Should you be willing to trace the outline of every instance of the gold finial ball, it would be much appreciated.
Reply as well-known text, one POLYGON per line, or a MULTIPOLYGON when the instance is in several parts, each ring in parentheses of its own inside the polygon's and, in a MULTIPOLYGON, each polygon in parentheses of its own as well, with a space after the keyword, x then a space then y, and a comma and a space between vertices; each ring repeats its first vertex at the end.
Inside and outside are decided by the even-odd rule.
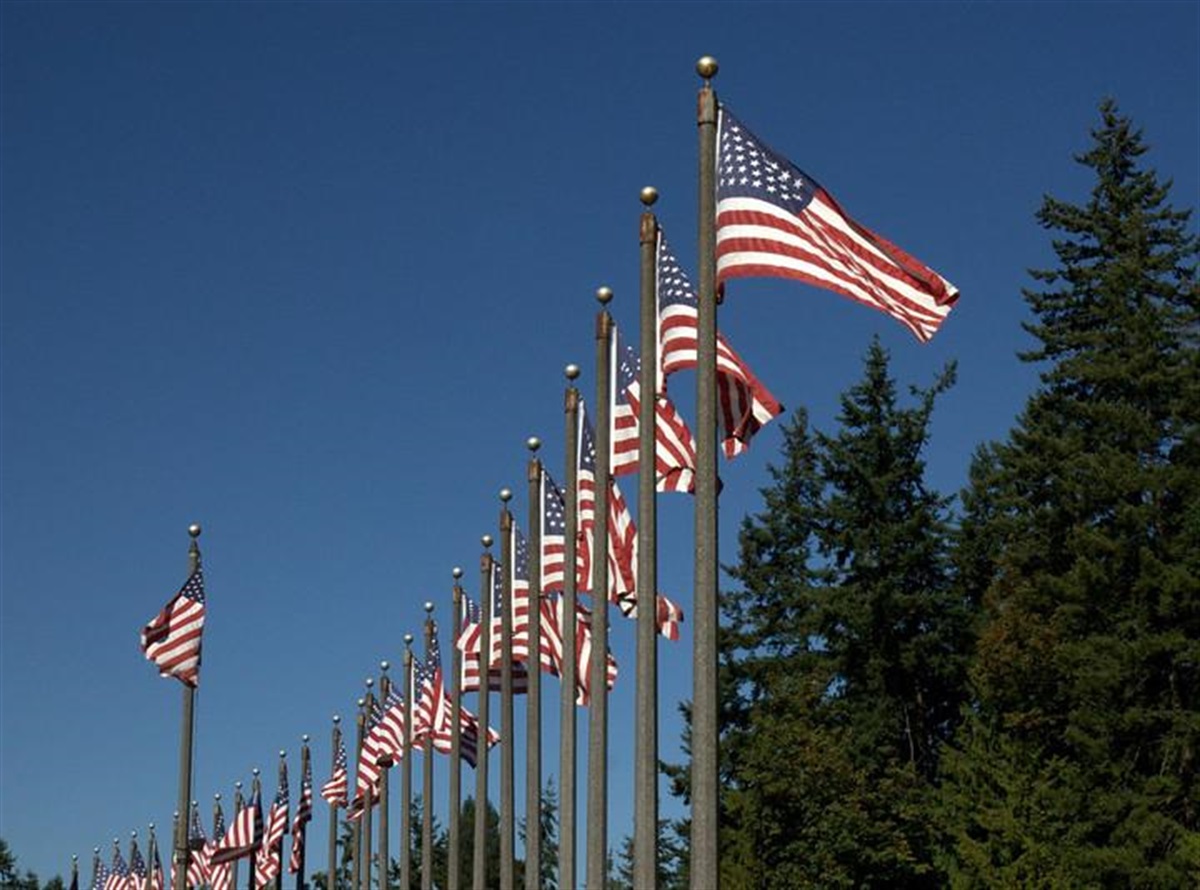
POLYGON ((94 854, 98 854, 100 853, 100 849, 97 845, 97 847, 94 847, 94 854))
POLYGON ((281 759, 286 758, 286 751, 281 749, 279 752, 279 755, 281 759))
POLYGON ((135 839, 136 839, 137 835, 137 831, 132 829, 131 833, 131 837, 135 839))
POLYGON ((368 689, 372 688, 374 684, 374 679, 370 677, 367 677, 365 683, 368 689))
POLYGON ((365 698, 360 697, 357 701, 357 706, 361 708, 365 706, 366 702, 365 698))
POLYGON ((502 502, 506 503, 511 500, 512 496, 512 491, 507 488, 502 488, 499 493, 499 497, 502 502))
POLYGON ((486 548, 491 547, 494 541, 493 537, 489 534, 486 534, 481 537, 482 546, 486 548))
POLYGON ((576 364, 572 363, 567 365, 564 370, 565 375, 569 380, 573 381, 580 376, 580 367, 576 364))
POLYGON ((387 659, 380 662, 380 666, 381 670, 385 672, 390 669, 390 663, 387 659))
POLYGON ((114 836, 113 841, 114 845, 119 845, 119 838, 114 836))
POLYGON ((696 70, 699 75, 707 81, 717 74, 719 67, 717 60, 713 56, 705 55, 698 60, 696 64, 696 70))
POLYGON ((214 795, 214 799, 219 802, 221 799, 221 794, 219 793, 215 793, 214 795))
POLYGON ((411 633, 406 633, 403 638, 406 646, 410 646, 413 641, 414 637, 411 633))
POLYGON ((237 781, 236 783, 235 781, 235 789, 239 790, 243 787, 243 783, 241 781, 237 781))
POLYGON ((659 196, 657 189, 652 186, 644 186, 640 192, 640 199, 643 204, 648 207, 652 206, 657 200, 659 196))
POLYGON ((540 438, 536 436, 530 436, 526 441, 527 448, 532 452, 536 452, 542 444, 540 438))
POLYGON ((452 570, 452 575, 456 580, 462 577, 463 573, 463 568, 455 566, 452 570))
MULTIPOLYGON (((149 830, 153 832, 155 828, 155 823, 152 822, 148 824, 149 830)), ((179 815, 177 811, 174 815, 175 818, 178 818, 179 815)))
POLYGON ((596 292, 596 299, 603 305, 607 305, 613 298, 613 290, 607 286, 600 286, 596 292))
POLYGON ((77 854, 72 854, 72 861, 75 862, 79 859, 78 858, 77 854))
POLYGON ((307 744, 310 740, 310 736, 307 734, 303 734, 302 737, 302 743, 307 744))
POLYGON ((194 523, 188 526, 188 534, 193 538, 198 538, 202 531, 200 524, 194 523))
POLYGON ((427 613, 431 613, 434 609, 434 603, 431 601, 426 601, 424 604, 424 609, 427 613))
POLYGON ((259 776, 260 772, 259 768, 256 767, 252 769, 252 773, 255 777, 259 776))

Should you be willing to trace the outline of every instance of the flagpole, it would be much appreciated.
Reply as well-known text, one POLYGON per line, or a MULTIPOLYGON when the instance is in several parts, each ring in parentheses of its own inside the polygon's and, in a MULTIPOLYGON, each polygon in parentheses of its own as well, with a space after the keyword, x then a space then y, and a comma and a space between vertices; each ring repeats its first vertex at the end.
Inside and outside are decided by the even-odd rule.
MULTIPOLYGON (((334 802, 329 802, 328 862, 327 881, 327 890, 339 890, 339 869, 337 861, 338 833, 338 805, 334 802)), ((335 714, 332 718, 333 727, 331 734, 331 778, 337 770, 337 752, 341 743, 340 715, 335 714)))
POLYGON ((480 562, 482 580, 480 607, 481 634, 479 657, 479 697, 478 706, 479 734, 483 744, 477 744, 475 815, 473 829, 473 890, 488 890, 487 833, 488 798, 488 766, 489 748, 486 735, 489 724, 490 653, 491 643, 490 625, 493 594, 492 587, 492 554, 487 550, 493 543, 493 536, 486 534, 480 539, 485 550, 480 562))
POLYGON ((411 815, 412 793, 412 723, 413 659, 411 645, 414 638, 411 633, 406 633, 403 638, 405 647, 404 660, 404 718, 401 760, 402 801, 401 805, 400 880, 401 890, 407 890, 411 885, 411 856, 412 836, 411 815))
POLYGON ((512 539, 513 520, 507 505, 513 494, 508 488, 502 488, 499 495, 503 505, 500 516, 502 582, 501 611, 501 653, 500 657, 501 693, 501 734, 502 738, 500 772, 500 890, 514 890, 515 879, 514 830, 514 754, 515 732, 513 706, 512 651, 513 617, 513 593, 512 586, 514 551, 512 539))
MULTIPOLYGON (((349 875, 351 887, 355 890, 362 888, 361 873, 363 822, 365 817, 366 799, 363 798, 360 805, 358 818, 352 822, 352 858, 349 875)), ((356 702, 358 709, 356 716, 356 744, 355 748, 356 782, 357 787, 357 765, 360 761, 362 748, 365 740, 365 711, 366 699, 360 697, 356 702)))
MULTIPOLYGON (((276 852, 279 861, 277 870, 272 883, 275 890, 282 890, 282 882, 283 862, 282 858, 283 840, 282 835, 276 842, 276 852)), ((284 786, 286 783, 286 750, 280 750, 277 772, 277 788, 284 786)), ((285 822, 285 833, 287 827, 285 822)))
MULTIPOLYGON (((237 781, 235 785, 234 810, 234 816, 235 822, 238 815, 244 807, 244 799, 241 792, 243 782, 237 781)), ((236 890, 240 859, 234 859, 231 864, 230 877, 230 887, 236 890)), ((173 888, 181 885, 173 884, 173 888)))
POLYGON ((93 861, 92 878, 89 886, 89 890, 93 890, 96 886, 98 878, 100 865, 100 847, 96 846, 93 851, 93 861))
POLYGON ((589 665, 590 693, 588 776, 586 885, 589 890, 604 890, 607 883, 607 808, 608 699, 607 676, 608 628, 608 566, 610 447, 610 375, 612 319, 606 308, 613 295, 609 287, 600 287, 595 295, 601 305, 596 324, 596 352, 597 366, 595 440, 596 449, 594 534, 592 548, 593 639, 589 665))
POLYGON ((569 364, 563 369, 568 382, 564 397, 566 451, 564 557, 564 571, 561 632, 563 647, 560 710, 560 818, 559 888, 576 887, 577 756, 576 752, 577 732, 576 696, 578 683, 576 642, 578 501, 577 494, 578 459, 578 423, 579 391, 573 384, 581 372, 577 365, 569 364))
POLYGON ((72 874, 70 887, 74 890, 78 890, 78 858, 77 854, 72 854, 72 874))
POLYGON ((717 99, 710 82, 719 69, 716 60, 706 55, 697 62, 696 71, 705 80, 698 101, 699 149, 697 385, 697 431, 695 503, 695 542, 693 687, 691 738, 692 768, 691 776, 692 818, 690 841, 690 879, 692 890, 717 890, 719 882, 718 829, 719 796, 718 773, 718 608, 717 604, 718 558, 716 439, 716 318, 717 306, 715 272, 715 172, 717 141, 717 99))
POLYGON ((542 763, 541 736, 541 664, 540 660, 541 634, 542 546, 541 538, 543 483, 542 464, 536 455, 541 443, 537 436, 530 436, 526 443, 531 455, 528 467, 529 546, 529 564, 527 568, 529 579, 529 655, 527 659, 528 684, 526 742, 525 867, 525 890, 541 890, 541 843, 540 802, 542 763))
MULTIPOLYGON (((390 766, 386 766, 381 770, 380 785, 378 843, 379 875, 380 890, 390 890, 389 861, 389 824, 390 790, 389 778, 390 766)), ((391 683, 388 673, 390 666, 388 660, 380 661, 381 673, 379 683, 381 701, 386 709, 389 698, 391 683)))
MULTIPOLYGON (((360 844, 361 860, 358 864, 360 887, 364 890, 371 890, 372 885, 371 876, 372 848, 372 816, 375 803, 372 799, 372 794, 368 789, 360 819, 361 825, 361 840, 360 844)), ((364 698, 364 737, 367 732, 367 724, 371 722, 374 708, 373 678, 369 677, 365 679, 366 691, 364 698)), ((380 794, 386 789, 387 771, 385 767, 380 772, 380 794)))
MULTIPOLYGON (((154 887, 154 863, 157 852, 157 843, 154 823, 149 823, 149 839, 146 857, 146 862, 147 876, 145 886, 148 890, 154 887)), ((177 811, 174 815, 174 820, 179 820, 179 815, 177 811)), ((186 823, 185 825, 185 837, 186 835, 186 823)))
MULTIPOLYGON (((424 758, 423 765, 421 871, 421 890, 432 890, 433 865, 432 844, 433 757, 432 739, 433 729, 432 724, 427 726, 422 746, 424 758)), ((432 612, 435 604, 427 601, 424 606, 427 615, 424 626, 425 659, 428 666, 431 656, 433 629, 432 612)), ((431 721, 435 716, 431 705, 431 721)))
POLYGON ((448 851, 447 890, 460 890, 461 870, 459 860, 460 853, 461 803, 461 765, 460 761, 461 745, 461 654, 457 642, 461 632, 462 590, 459 582, 464 572, 460 567, 454 567, 451 574, 454 580, 452 590, 452 652, 451 656, 452 694, 450 698, 451 726, 451 741, 449 783, 448 851))
MULTIPOLYGON (((183 687, 178 799, 179 810, 186 812, 191 796, 194 726, 194 706, 196 687, 184 682, 183 687)), ((173 839, 173 857, 174 863, 173 886, 183 888, 190 859, 186 841, 186 832, 176 827, 173 839)), ((188 533, 191 538, 189 549, 189 576, 200 568, 201 558, 197 540, 202 530, 200 524, 194 523, 188 527, 188 533)))
POLYGON ((656 404, 659 390, 658 319, 656 275, 657 221, 651 208, 659 196, 653 187, 644 187, 640 197, 645 209, 640 218, 640 348, 641 352, 639 422, 638 555, 636 593, 638 600, 636 648, 636 723, 634 786, 634 887, 655 887, 657 878, 658 761, 657 714, 657 599, 656 404))
MULTIPOLYGON (((256 801, 258 806, 257 821, 262 822, 262 807, 260 771, 256 766, 252 771, 252 786, 251 791, 252 799, 256 801)), ((259 854, 257 845, 248 859, 248 879, 247 890, 256 890, 256 882, 257 862, 259 854)), ((261 841, 261 838, 255 838, 256 841, 261 841)))
MULTIPOLYGON (((301 782, 300 801, 299 805, 303 805, 305 778, 311 776, 311 756, 309 746, 309 735, 305 734, 302 737, 301 760, 301 782)), ((307 825, 302 823, 297 827, 305 833, 305 839, 301 846, 298 859, 298 868, 296 874, 295 890, 305 890, 305 884, 304 880, 307 852, 307 825)), ((296 837, 293 833, 292 845, 296 844, 296 837)))

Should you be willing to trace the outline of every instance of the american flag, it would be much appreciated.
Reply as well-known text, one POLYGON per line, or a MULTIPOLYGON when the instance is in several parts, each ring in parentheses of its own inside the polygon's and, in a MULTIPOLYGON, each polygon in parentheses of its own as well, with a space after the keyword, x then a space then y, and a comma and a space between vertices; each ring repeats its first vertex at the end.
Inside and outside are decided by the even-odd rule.
MULTIPOLYGON (((514 519, 510 525, 512 559, 510 565, 511 604, 510 609, 510 623, 512 631, 511 656, 514 665, 528 660, 529 650, 529 549, 527 541, 514 519)), ((503 603, 503 580, 498 572, 495 577, 491 641, 491 664, 495 670, 502 663, 503 631, 500 610, 503 603)))
POLYGON ((108 883, 109 872, 108 869, 100 859, 98 855, 95 855, 93 863, 93 878, 90 890, 105 890, 108 883))
POLYGON ((188 887, 200 887, 210 882, 210 868, 208 860, 208 844, 201 822, 198 805, 193 801, 190 815, 188 837, 188 845, 191 850, 186 875, 186 883, 188 887))
MULTIPOLYGON (((619 329, 613 325, 610 359, 613 384, 611 388, 611 473, 616 476, 637 472, 639 467, 639 424, 641 359, 633 346, 622 338, 619 329)), ((656 490, 686 492, 694 490, 696 460, 694 439, 690 430, 664 391, 655 400, 656 490)))
MULTIPOLYGON (((158 845, 152 834, 152 840, 151 845, 152 849, 151 876, 150 884, 151 890, 164 890, 165 882, 165 877, 158 845)), ((196 854, 192 852, 189 857, 194 858, 196 854)))
POLYGON ((254 791, 250 802, 238 811, 232 823, 216 845, 210 858, 215 873, 215 866, 222 863, 231 863, 236 860, 253 854, 260 845, 263 834, 263 826, 261 800, 261 791, 256 780, 254 791))
MULTIPOLYGON (((586 415, 585 406, 581 400, 578 413, 579 420, 577 466, 577 589, 582 592, 591 591, 592 539, 594 533, 596 489, 595 483, 596 453, 594 433, 586 415)), ((633 545, 637 530, 615 479, 610 477, 608 505, 609 523, 608 549, 610 597, 632 592, 636 562, 636 549, 633 545)))
MULTIPOLYGON (((591 681, 592 629, 592 611, 581 603, 577 603, 576 629, 577 693, 577 705, 586 706, 590 703, 591 681)), ((618 672, 617 663, 610 650, 607 654, 606 671, 606 685, 610 691, 615 685, 618 672)), ((563 626, 561 616, 558 625, 563 626)))
POLYGON ((204 853, 204 858, 208 868, 208 880, 212 890, 232 890, 233 878, 233 866, 231 862, 221 864, 213 862, 214 851, 226 832, 225 818, 218 800, 214 806, 212 838, 205 844, 204 853))
POLYGON ((444 682, 436 622, 432 622, 429 653, 424 661, 414 664, 415 682, 419 690, 417 704, 414 710, 414 738, 419 737, 423 740, 428 735, 432 744, 436 747, 441 736, 449 737, 449 719, 446 707, 444 682))
POLYGON ((181 589, 141 632, 141 647, 146 657, 158 667, 160 675, 166 677, 174 676, 188 686, 197 687, 201 653, 202 630, 205 614, 205 596, 201 569, 197 568, 187 580, 181 589))
MULTIPOLYGON (((476 766, 478 753, 479 731, 479 724, 477 716, 463 706, 459 706, 460 728, 460 758, 472 767, 476 766)), ((492 728, 487 727, 487 748, 494 747, 500 740, 500 734, 492 728)), ((448 743, 444 749, 448 753, 450 749, 448 743)), ((449 704, 453 709, 453 699, 449 704)))
POLYGON ((106 876, 104 890, 130 890, 129 869, 119 849, 118 842, 114 839, 114 845, 111 868, 106 876))
POLYGON ((404 733, 404 698, 399 689, 393 685, 383 705, 372 696, 364 725, 363 745, 359 753, 356 774, 355 799, 360 805, 364 801, 373 801, 377 798, 384 763, 390 766, 392 762, 402 756, 404 733))
POLYGON ((146 890, 147 867, 137 843, 136 837, 132 837, 130 847, 128 885, 133 890, 146 890))
MULTIPOLYGON (((680 633, 680 625, 684 619, 684 613, 682 607, 664 595, 658 594, 656 599, 657 605, 656 626, 659 634, 673 641, 678 641, 680 633)), ((632 619, 637 619, 638 600, 637 593, 621 597, 615 601, 622 614, 626 617, 632 619)))
POLYGON ((565 496, 548 472, 543 467, 540 484, 542 501, 541 518, 541 530, 542 555, 541 559, 542 591, 561 590, 565 582, 565 549, 566 513, 565 496))
MULTIPOLYGON (((666 392, 666 378, 674 372, 695 367, 697 363, 698 300, 687 276, 669 249, 665 238, 660 230, 657 247, 656 289, 658 297, 658 335, 660 366, 659 392, 666 392)), ((745 451, 753 435, 764 425, 783 411, 783 407, 755 376, 718 331, 716 366, 723 453, 730 459, 745 451)))
POLYGON ((272 884, 282 868, 282 841, 288 827, 290 806, 287 769, 286 762, 281 760, 279 768, 277 792, 266 818, 266 825, 259 851, 255 859, 256 884, 260 889, 272 884))
POLYGON ((337 748, 334 757, 334 762, 332 776, 321 788, 321 796, 329 803, 335 807, 345 807, 348 801, 348 791, 347 758, 344 740, 339 732, 337 748))
POLYGON ((716 255, 718 283, 737 277, 779 277, 796 279, 838 293, 891 315, 924 343, 932 337, 957 300, 958 290, 941 276, 882 237, 853 221, 817 182, 762 143, 725 108, 720 109, 718 124, 716 255))
MULTIPOLYGON (((461 664, 460 691, 467 692, 478 691, 480 687, 480 651, 482 644, 482 614, 479 605, 465 593, 462 598, 463 615, 459 638, 456 644, 463 653, 461 664)), ((512 672, 514 693, 525 693, 528 686, 528 676, 523 663, 514 661, 512 672)), ((488 673, 488 691, 500 691, 500 673, 498 663, 490 665, 488 673)), ((493 560, 491 582, 494 592, 499 580, 499 565, 493 560)))
POLYGON ((305 756, 304 760, 300 796, 296 813, 291 826, 292 844, 289 862, 289 872, 294 874, 300 871, 306 837, 306 825, 312 819, 313 803, 313 789, 311 759, 305 756))

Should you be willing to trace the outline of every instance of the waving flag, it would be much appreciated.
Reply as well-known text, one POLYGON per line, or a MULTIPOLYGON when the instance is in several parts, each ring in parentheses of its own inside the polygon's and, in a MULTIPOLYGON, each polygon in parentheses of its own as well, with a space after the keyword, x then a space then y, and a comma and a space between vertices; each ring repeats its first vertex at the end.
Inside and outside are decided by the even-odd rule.
MULTIPOLYGON (((482 644, 482 611, 477 603, 464 593, 462 600, 463 615, 459 638, 456 644, 463 653, 459 689, 463 692, 479 691, 480 685, 480 651, 482 644)), ((528 676, 523 663, 514 661, 512 672, 514 693, 526 693, 528 684, 528 676)), ((488 691, 500 691, 500 671, 497 663, 490 666, 488 673, 488 691)), ((496 598, 502 596, 502 589, 497 590, 500 580, 498 563, 492 561, 491 585, 496 598)))
POLYGON ((716 253, 717 279, 720 284, 736 277, 787 277, 833 291, 891 315, 924 343, 934 335, 958 298, 958 290, 944 278, 890 242, 853 221, 817 182, 762 143, 723 106, 718 119, 716 253))
POLYGON ((193 802, 190 815, 188 835, 188 843, 190 854, 186 877, 186 885, 190 888, 202 887, 210 882, 210 865, 208 859, 208 842, 202 827, 198 804, 193 802))
POLYGON ((254 853, 260 845, 263 834, 261 792, 256 782, 251 801, 236 814, 233 821, 214 849, 210 861, 213 866, 224 863, 229 863, 254 853))
MULTIPOLYGON (((595 482, 596 462, 595 437, 582 400, 578 410, 577 494, 577 589, 583 593, 591 590, 592 539, 594 535, 596 490, 595 482)), ((609 529, 608 548, 610 597, 632 591, 636 564, 636 550, 632 545, 631 532, 635 534, 635 527, 626 503, 614 478, 610 478, 610 495, 608 499, 609 529)))
POLYGON ((109 873, 108 869, 97 855, 94 857, 93 866, 93 879, 91 885, 90 890, 105 890, 108 883, 109 873))
POLYGON ((345 807, 348 802, 348 790, 347 757, 344 741, 339 732, 338 737, 338 747, 334 757, 334 766, 332 776, 321 788, 321 796, 330 804, 336 807, 345 807))
POLYGON ((414 681, 418 689, 418 698, 414 714, 414 736, 424 739, 427 734, 435 748, 440 736, 449 736, 449 716, 447 710, 437 625, 433 621, 429 652, 425 661, 416 663, 414 681))
POLYGON ((133 890, 129 877, 129 869, 119 849, 118 843, 114 839, 114 845, 111 868, 106 876, 104 890, 133 890))
POLYGON ((202 572, 198 567, 180 590, 141 632, 141 646, 146 658, 154 663, 163 677, 175 677, 188 686, 197 687, 201 652, 202 631, 205 614, 205 599, 202 572))
POLYGON ((138 846, 136 838, 132 836, 131 841, 129 861, 128 887, 132 890, 146 890, 146 879, 148 874, 145 861, 138 846))
MULTIPOLYGON (((661 230, 658 235, 656 271, 657 317, 660 370, 659 391, 666 392, 666 379, 677 371, 697 367, 698 299, 685 272, 669 249, 661 230)), ((782 406, 758 379, 718 330, 716 365, 719 409, 723 452, 727 458, 732 458, 746 450, 753 435, 764 425, 783 411, 782 406)))
POLYGON ((404 699, 398 688, 393 686, 383 704, 372 696, 364 727, 364 737, 357 764, 354 800, 359 807, 366 801, 374 801, 378 795, 381 772, 394 761, 402 756, 404 733, 404 699))
POLYGON ((312 819, 313 801, 313 787, 311 761, 310 757, 304 757, 300 796, 296 813, 291 826, 292 844, 289 862, 289 872, 293 874, 300 872, 306 837, 306 825, 312 819))
MULTIPOLYGON (((637 472, 639 468, 639 424, 641 359, 633 346, 623 339, 614 323, 611 341, 611 428, 612 476, 619 476, 637 472)), ((657 491, 693 491, 696 460, 696 446, 691 432, 664 391, 655 398, 656 425, 655 429, 656 451, 655 478, 657 491)))
POLYGON ((208 868, 208 880, 212 890, 233 890, 233 862, 217 863, 213 861, 216 848, 226 833, 226 826, 223 811, 218 800, 214 807, 212 836, 205 845, 203 856, 208 868))
POLYGON ((286 762, 281 759, 279 769, 277 792, 266 818, 266 825, 260 848, 255 859, 255 869, 256 885, 261 890, 274 882, 282 867, 282 840, 288 826, 290 803, 286 762))

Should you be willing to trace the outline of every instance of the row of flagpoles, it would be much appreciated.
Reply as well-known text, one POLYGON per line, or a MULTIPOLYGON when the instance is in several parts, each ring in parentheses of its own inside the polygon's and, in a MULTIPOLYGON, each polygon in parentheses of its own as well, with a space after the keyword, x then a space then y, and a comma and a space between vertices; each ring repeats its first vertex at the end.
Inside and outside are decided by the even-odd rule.
MULTIPOLYGON (((694 889, 717 882, 717 448, 733 459, 782 408, 715 327, 718 289, 734 278, 754 275, 797 279, 880 309, 899 321, 924 343, 934 334, 958 297, 943 277, 847 216, 824 188, 762 143, 720 105, 711 86, 717 63, 700 59, 698 276, 695 290, 672 254, 651 208, 658 194, 644 188, 640 235, 640 352, 620 334, 607 308, 612 291, 597 291, 595 427, 575 386, 580 369, 568 365, 565 401, 566 488, 558 488, 537 455, 541 442, 530 438, 528 539, 507 507, 513 493, 502 490, 498 560, 485 534, 478 603, 467 596, 454 572, 451 685, 447 687, 433 618, 425 621, 425 658, 415 661, 406 636, 403 690, 393 688, 385 667, 376 697, 372 683, 359 703, 353 790, 340 722, 333 726, 331 777, 320 793, 330 803, 329 875, 337 875, 337 810, 344 807, 352 824, 353 889, 369 890, 373 817, 378 816, 379 885, 389 887, 388 769, 401 764, 400 884, 410 886, 411 750, 424 752, 421 887, 432 888, 432 752, 450 755, 448 888, 459 889, 461 760, 477 770, 471 886, 515 886, 514 694, 527 695, 525 884, 531 890, 541 885, 542 671, 561 679, 559 774, 561 793, 559 887, 576 887, 576 706, 589 707, 584 886, 603 889, 607 880, 608 692, 617 676, 608 644, 608 602, 636 621, 634 886, 653 887, 657 872, 657 636, 676 639, 684 610, 657 591, 656 498, 659 491, 691 492, 695 503, 695 530, 690 871, 694 889), (488 751, 499 745, 500 875, 487 873, 488 751), (667 395, 667 378, 692 367, 697 376, 696 439, 667 395), (636 526, 614 477, 639 473, 636 526), (492 691, 500 693, 500 731, 489 727, 492 691), (466 710, 461 698, 477 691, 477 715, 466 710), (591 592, 594 609, 587 609, 577 595, 591 592)), ((176 676, 184 688, 173 885, 233 890, 238 860, 253 859, 251 889, 280 884, 283 834, 288 830, 286 765, 281 755, 279 791, 264 818, 257 773, 248 802, 237 791, 233 821, 227 828, 217 799, 211 838, 204 839, 196 806, 190 807, 194 692, 198 680, 205 605, 197 527, 193 525, 189 581, 142 633, 142 648, 164 676, 176 676)), ((303 883, 303 831, 312 807, 311 767, 306 737, 300 807, 292 824, 292 869, 303 883)), ((119 849, 104 879, 92 890, 141 890, 141 885, 108 885, 119 868, 119 849)))

